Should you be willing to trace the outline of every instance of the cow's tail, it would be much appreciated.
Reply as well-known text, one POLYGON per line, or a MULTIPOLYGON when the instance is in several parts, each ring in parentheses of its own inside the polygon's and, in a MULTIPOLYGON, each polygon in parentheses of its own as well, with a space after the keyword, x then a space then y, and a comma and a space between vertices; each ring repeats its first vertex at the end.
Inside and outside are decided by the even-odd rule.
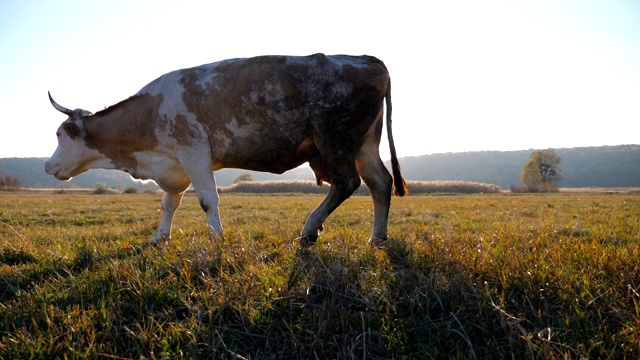
POLYGON ((397 157, 392 132, 392 120, 391 85, 390 76, 389 78, 386 95, 385 94, 386 102, 386 115, 388 140, 390 149, 392 173, 393 178, 394 190, 394 195, 401 197, 409 193, 408 187, 401 174, 400 167, 397 157))

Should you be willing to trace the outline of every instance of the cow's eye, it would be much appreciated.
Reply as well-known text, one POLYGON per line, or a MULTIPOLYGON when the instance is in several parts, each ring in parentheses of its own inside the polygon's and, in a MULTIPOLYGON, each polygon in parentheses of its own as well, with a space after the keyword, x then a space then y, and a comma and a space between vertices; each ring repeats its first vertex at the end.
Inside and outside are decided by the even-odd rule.
POLYGON ((56 136, 59 138, 61 135, 61 133, 60 132, 56 132, 56 136))

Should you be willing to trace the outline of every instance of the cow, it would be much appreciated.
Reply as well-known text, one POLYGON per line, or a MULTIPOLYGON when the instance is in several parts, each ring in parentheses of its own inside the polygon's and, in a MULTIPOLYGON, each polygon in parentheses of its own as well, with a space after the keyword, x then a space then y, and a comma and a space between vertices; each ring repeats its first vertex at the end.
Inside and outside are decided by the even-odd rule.
POLYGON ((207 219, 209 234, 214 241, 224 236, 218 208, 219 198, 213 171, 224 168, 236 168, 280 174, 308 162, 319 186, 326 182, 331 185, 328 194, 306 219, 299 240, 301 246, 310 246, 315 243, 327 217, 360 186, 362 179, 369 189, 373 200, 374 218, 369 244, 378 245, 387 239, 387 225, 392 189, 398 197, 409 193, 401 174, 391 130, 391 94, 389 73, 383 61, 371 56, 325 55, 320 53, 308 56, 265 56, 230 59, 167 73, 153 81, 129 98, 94 114, 84 109, 71 110, 56 103, 49 92, 49 99, 54 108, 68 116, 57 131, 58 147, 45 164, 45 171, 60 180, 67 180, 90 169, 119 169, 138 179, 153 179, 163 191, 161 220, 150 242, 155 245, 171 237, 172 220, 186 190, 192 185, 207 219), (383 126, 384 104, 393 177, 381 160, 378 152, 383 126))

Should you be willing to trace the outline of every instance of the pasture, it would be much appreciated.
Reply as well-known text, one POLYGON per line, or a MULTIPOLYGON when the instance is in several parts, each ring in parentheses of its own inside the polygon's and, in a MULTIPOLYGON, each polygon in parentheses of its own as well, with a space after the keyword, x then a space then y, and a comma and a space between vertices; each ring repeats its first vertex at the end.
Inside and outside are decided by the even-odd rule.
POLYGON ((0 193, 0 358, 132 358, 161 359, 190 358, 283 359, 305 358, 372 359, 479 358, 557 359, 568 358, 639 358, 640 350, 640 194, 550 194, 420 195, 392 199, 388 240, 382 248, 371 248, 366 242, 372 222, 372 204, 369 196, 353 196, 330 216, 314 248, 300 249, 296 239, 309 212, 321 201, 323 195, 267 195, 221 194, 220 210, 226 237, 215 245, 207 238, 205 217, 194 195, 186 196, 174 220, 173 239, 159 247, 148 246, 160 217, 160 194, 117 195, 0 193))

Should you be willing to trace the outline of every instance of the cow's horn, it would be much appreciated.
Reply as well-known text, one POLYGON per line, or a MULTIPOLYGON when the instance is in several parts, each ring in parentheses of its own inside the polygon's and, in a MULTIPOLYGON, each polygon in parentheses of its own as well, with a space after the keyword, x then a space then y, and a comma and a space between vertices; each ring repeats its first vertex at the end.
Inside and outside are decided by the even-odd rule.
POLYGON ((51 103, 55 109, 61 112, 70 116, 72 115, 73 111, 60 105, 54 101, 49 91, 48 94, 51 103))

